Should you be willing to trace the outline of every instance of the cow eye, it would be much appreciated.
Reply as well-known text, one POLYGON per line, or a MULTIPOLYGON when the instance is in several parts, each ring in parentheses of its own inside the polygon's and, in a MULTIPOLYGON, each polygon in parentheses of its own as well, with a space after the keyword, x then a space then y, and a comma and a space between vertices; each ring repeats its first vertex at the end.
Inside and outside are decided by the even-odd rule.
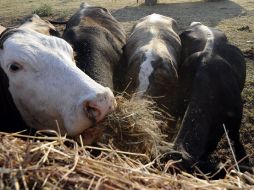
POLYGON ((22 66, 20 64, 16 63, 12 63, 9 67, 9 70, 12 72, 16 72, 22 69, 22 66))

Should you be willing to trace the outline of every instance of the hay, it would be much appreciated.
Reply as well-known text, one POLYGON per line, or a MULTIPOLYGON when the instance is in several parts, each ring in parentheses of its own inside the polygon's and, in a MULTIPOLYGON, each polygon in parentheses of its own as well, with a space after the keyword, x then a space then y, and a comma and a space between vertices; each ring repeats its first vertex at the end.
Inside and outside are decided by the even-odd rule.
POLYGON ((29 139, 25 141, 16 137, 20 135, 0 133, 0 189, 93 189, 146 189, 150 190, 155 189, 244 189, 252 189, 254 184, 254 176, 247 173, 237 173, 235 170, 228 173, 225 179, 212 181, 201 180, 191 175, 185 173, 177 175, 171 175, 167 173, 167 169, 172 163, 168 162, 163 169, 155 169, 153 159, 151 162, 144 164, 140 161, 145 155, 141 154, 137 154, 134 160, 129 156, 136 153, 121 152, 111 148, 106 145, 102 148, 79 146, 76 142, 65 137, 42 137, 44 136, 33 137, 25 136, 29 139), (100 154, 96 157, 91 154, 91 150, 96 150, 100 149, 100 154))
POLYGON ((168 172, 173 170, 175 162, 170 160, 165 163, 158 163, 157 157, 162 156, 163 152, 170 150, 170 144, 165 142, 166 136, 160 132, 169 128, 164 120, 171 119, 164 113, 158 112, 151 101, 138 99, 134 97, 129 100, 120 97, 118 100, 118 109, 113 113, 102 123, 100 127, 105 128, 105 134, 99 143, 100 147, 88 146, 84 146, 81 139, 80 143, 66 137, 61 137, 55 132, 51 132, 51 136, 43 136, 44 133, 40 131, 33 136, 26 136, 19 133, 14 134, 0 133, 0 189, 89 189, 111 189, 109 190, 120 189, 124 190, 131 189, 148 189, 146 190, 158 189, 252 189, 254 184, 254 176, 248 173, 241 173, 234 170, 228 172, 226 178, 221 180, 211 181, 206 177, 202 180, 186 173, 176 174, 173 175, 168 172))
POLYGON ((111 146, 120 150, 129 152, 142 153, 154 158, 158 155, 165 149, 171 148, 171 144, 166 142, 168 139, 168 134, 163 134, 162 131, 170 130, 168 125, 166 121, 172 119, 165 113, 157 111, 155 103, 150 100, 145 99, 141 99, 134 95, 130 99, 126 99, 122 96, 117 96, 118 107, 116 111, 107 117, 107 119, 100 126, 106 129, 103 134, 103 138, 99 141, 105 144, 111 144, 111 146))

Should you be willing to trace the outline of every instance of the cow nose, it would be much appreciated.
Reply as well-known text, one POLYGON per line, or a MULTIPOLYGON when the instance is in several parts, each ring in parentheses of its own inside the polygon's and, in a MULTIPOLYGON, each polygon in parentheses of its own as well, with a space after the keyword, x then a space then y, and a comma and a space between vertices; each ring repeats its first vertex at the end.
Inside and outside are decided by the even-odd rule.
POLYGON ((106 115, 115 110, 115 109, 117 105, 116 101, 111 91, 111 93, 105 92, 107 93, 97 94, 95 98, 90 100, 85 101, 83 105, 84 106, 83 108, 88 117, 92 122, 97 123, 103 120, 106 116, 106 115))

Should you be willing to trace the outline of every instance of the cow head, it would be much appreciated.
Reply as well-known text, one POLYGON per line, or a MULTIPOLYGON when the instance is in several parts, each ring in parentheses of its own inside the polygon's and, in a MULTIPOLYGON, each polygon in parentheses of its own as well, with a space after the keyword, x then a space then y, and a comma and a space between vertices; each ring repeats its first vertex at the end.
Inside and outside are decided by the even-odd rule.
POLYGON ((134 89, 137 93, 141 95, 146 94, 154 96, 165 96, 163 92, 173 90, 167 90, 167 88, 175 88, 176 81, 178 77, 177 72, 178 65, 177 64, 178 56, 178 52, 180 52, 181 44, 180 39, 177 33, 178 29, 176 21, 172 18, 157 14, 152 14, 145 17, 141 18, 138 22, 134 27, 126 46, 124 50, 126 54, 130 60, 128 64, 127 82, 132 81, 129 85, 129 89, 134 89))
POLYGON ((62 134, 66 134, 70 136, 76 136, 83 133, 85 137, 93 138, 86 134, 86 128, 91 133, 91 128, 96 123, 102 120, 109 112, 113 111, 116 105, 115 99, 112 92, 109 88, 104 87, 97 83, 76 67, 73 57, 73 50, 67 42, 59 38, 52 36, 48 36, 26 28, 22 27, 16 29, 6 30, 0 37, 0 69, 2 69, 8 78, 8 89, 16 106, 27 125, 33 128, 40 129, 50 129, 58 131, 62 134), (58 122, 58 127, 56 124, 56 119, 58 122))
POLYGON ((164 16, 159 14, 153 13, 153 14, 146 16, 138 20, 138 22, 135 26, 134 24, 133 32, 142 28, 149 28, 151 33, 153 33, 153 29, 157 27, 160 28, 161 28, 161 26, 166 29, 175 33, 178 33, 178 28, 176 20, 175 20, 170 17, 164 16), (154 27, 149 27, 149 26, 153 26, 154 27))

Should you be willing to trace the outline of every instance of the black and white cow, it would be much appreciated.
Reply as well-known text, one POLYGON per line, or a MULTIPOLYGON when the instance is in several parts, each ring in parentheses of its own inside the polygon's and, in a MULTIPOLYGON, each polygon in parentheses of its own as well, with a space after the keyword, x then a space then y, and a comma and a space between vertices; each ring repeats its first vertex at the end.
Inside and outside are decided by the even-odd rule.
POLYGON ((178 34, 178 27, 176 21, 172 18, 157 14, 151 14, 139 20, 137 24, 133 28, 132 32, 124 48, 122 63, 122 76, 124 76, 124 80, 122 89, 126 89, 129 94, 136 93, 141 97, 152 97, 160 107, 164 109, 174 116, 176 111, 175 108, 177 81, 178 81, 178 69, 181 47, 181 43, 178 34))
POLYGON ((71 44, 76 54, 75 59, 77 62, 77 66, 85 72, 89 76, 99 83, 112 89, 114 89, 114 85, 115 77, 113 73, 120 59, 122 52, 122 48, 125 43, 126 39, 125 33, 121 25, 110 13, 106 8, 98 7, 94 6, 90 6, 82 4, 77 12, 71 17, 67 23, 63 34, 63 38, 71 44))
MULTIPOLYGON (((109 112, 113 111, 116 106, 116 102, 112 91, 108 88, 104 87, 93 80, 77 67, 73 57, 73 48, 65 41, 57 37, 46 35, 48 32, 32 26, 33 19, 20 27, 6 30, 0 35, 0 118, 0 130, 5 131, 12 132, 24 129, 29 127, 41 130, 42 129, 60 130, 60 134, 66 134, 73 137, 82 135, 84 143, 91 143, 102 130, 92 126, 104 118, 109 112)), ((36 24, 39 18, 37 18, 36 24)))
POLYGON ((196 163, 206 161, 209 155, 214 151, 224 132, 223 123, 226 127, 229 135, 234 145, 236 157, 238 161, 246 156, 244 148, 239 139, 239 130, 241 122, 243 106, 241 97, 241 93, 244 87, 246 72, 246 67, 243 55, 239 49, 229 43, 226 36, 222 31, 209 27, 197 22, 193 22, 187 29, 180 34, 182 45, 182 62, 179 71, 179 100, 181 111, 180 111, 182 119, 180 130, 175 140, 174 145, 175 150, 180 151, 183 157, 190 165, 196 163))

